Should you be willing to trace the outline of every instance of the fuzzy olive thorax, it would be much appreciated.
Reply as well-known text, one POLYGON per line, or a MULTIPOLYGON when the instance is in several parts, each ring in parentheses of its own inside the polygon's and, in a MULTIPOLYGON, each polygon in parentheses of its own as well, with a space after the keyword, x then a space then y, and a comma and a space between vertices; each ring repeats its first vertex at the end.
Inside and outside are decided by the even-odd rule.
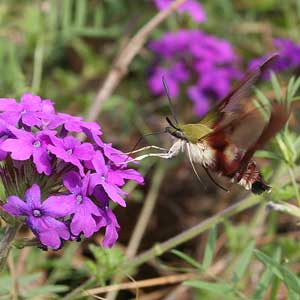
POLYGON ((179 139, 180 139, 191 142, 192 143, 197 143, 200 139, 204 137, 213 131, 212 129, 205 125, 200 123, 196 123, 194 124, 177 125, 176 128, 170 127, 166 127, 166 132, 179 139))

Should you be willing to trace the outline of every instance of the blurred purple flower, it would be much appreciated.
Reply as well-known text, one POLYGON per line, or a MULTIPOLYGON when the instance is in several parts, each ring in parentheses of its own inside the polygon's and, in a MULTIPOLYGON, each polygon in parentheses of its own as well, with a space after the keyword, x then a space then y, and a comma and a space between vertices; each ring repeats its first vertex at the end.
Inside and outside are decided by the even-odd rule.
MULTIPOLYGON (((296 71, 299 73, 300 69, 300 43, 296 44, 292 40, 288 39, 274 39, 273 43, 277 51, 276 51, 279 55, 279 57, 273 64, 270 69, 276 72, 280 72, 285 70, 289 70, 296 71)), ((249 64, 249 68, 252 69, 258 66, 264 62, 267 58, 271 56, 272 53, 270 53, 258 58, 253 59, 249 64)), ((270 74, 265 74, 265 77, 268 78, 270 74)))
MULTIPOLYGON (((200 23, 204 22, 206 19, 206 14, 202 6, 198 1, 194 0, 188 0, 180 6, 177 10, 181 13, 186 13, 190 15, 195 22, 200 23)), ((156 6, 159 10, 164 10, 168 7, 169 7, 173 0, 154 0, 154 2, 156 6)))
POLYGON ((17 103, 15 99, 6 98, 0 99, 0 158, 2 162, 0 168, 0 175, 6 194, 9 195, 3 207, 8 213, 16 217, 21 216, 25 217, 26 223, 42 244, 53 249, 60 248, 63 240, 77 240, 81 234, 88 238, 102 228, 106 231, 102 246, 111 247, 116 241, 120 227, 113 212, 109 207, 112 201, 123 206, 127 205, 123 198, 126 194, 122 189, 127 179, 133 180, 139 183, 143 183, 143 178, 136 170, 128 169, 126 164, 118 165, 118 162, 124 162, 128 156, 116 149, 110 144, 104 143, 100 137, 102 133, 99 125, 93 122, 84 122, 81 118, 55 112, 53 103, 50 99, 43 100, 39 97, 29 94, 24 94, 21 99, 21 103, 17 103), (84 134, 84 142, 75 137, 73 132, 84 134))
POLYGON ((179 84, 186 82, 189 78, 189 74, 188 70, 183 63, 180 62, 175 64, 168 68, 158 67, 154 69, 148 81, 148 84, 151 90, 154 94, 159 95, 164 93, 164 88, 162 84, 162 78, 164 77, 168 85, 169 91, 171 97, 177 97, 179 94, 180 88, 179 84))
POLYGON ((237 66, 238 58, 229 42, 206 34, 199 30, 181 30, 177 32, 169 32, 165 34, 158 40, 149 43, 149 47, 156 55, 156 60, 150 72, 148 80, 148 85, 152 93, 156 95, 160 95, 164 94, 162 82, 162 77, 164 77, 169 87, 171 97, 178 97, 183 83, 188 84, 187 91, 187 96, 194 104, 194 110, 197 115, 201 117, 209 110, 211 104, 216 101, 220 100, 229 92, 232 81, 240 78, 241 74, 237 66))

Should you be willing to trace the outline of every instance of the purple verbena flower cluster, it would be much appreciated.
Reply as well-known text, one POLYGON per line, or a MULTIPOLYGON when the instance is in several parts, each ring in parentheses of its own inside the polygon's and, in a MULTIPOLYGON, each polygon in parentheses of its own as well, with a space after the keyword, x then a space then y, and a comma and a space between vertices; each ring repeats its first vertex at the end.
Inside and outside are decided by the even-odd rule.
POLYGON ((60 248, 63 240, 72 240, 77 239, 81 233, 86 237, 90 237, 101 229, 105 227, 105 235, 102 243, 104 247, 111 247, 118 238, 118 231, 120 227, 114 214, 110 207, 110 200, 124 207, 126 204, 123 198, 126 194, 121 188, 128 178, 142 184, 143 178, 135 169, 127 169, 126 164, 117 164, 126 161, 127 156, 120 151, 103 142, 100 137, 102 133, 98 124, 91 122, 84 122, 82 118, 55 112, 53 103, 49 100, 43 100, 38 96, 30 94, 24 94, 18 104, 15 99, 0 98, 0 158, 1 162, 0 175, 8 198, 2 209, 13 216, 22 216, 28 226, 43 245, 52 249, 60 248), (83 142, 75 136, 80 133, 86 137, 83 142))
POLYGON ((170 32, 166 33, 158 40, 150 42, 149 47, 156 55, 155 61, 150 73, 148 80, 148 85, 151 91, 155 95, 160 95, 164 94, 162 79, 163 75, 168 85, 171 96, 177 98, 180 93, 180 89, 183 85, 187 86, 187 95, 189 99, 193 101, 195 113, 200 117, 206 114, 212 102, 220 100, 229 92, 232 81, 240 78, 241 74, 237 66, 238 58, 229 42, 207 34, 199 30, 181 30, 176 32, 170 32))
MULTIPOLYGON (((300 68, 300 43, 296 44, 296 43, 289 39, 274 39, 273 42, 277 53, 278 51, 279 57, 272 65, 271 69, 276 72, 280 72, 286 70, 295 70, 299 72, 300 68)), ((258 58, 254 59, 249 63, 249 68, 253 69, 261 64, 269 57, 270 57, 270 53, 258 58)), ((265 75, 268 77, 268 74, 265 75)))
MULTIPOLYGON (((187 1, 180 6, 179 5, 178 12, 181 13, 185 13, 189 14, 194 21, 198 23, 203 23, 206 19, 206 14, 202 7, 202 5, 196 0, 187 0, 187 1)), ((156 6, 159 10, 163 10, 169 7, 173 0, 154 0, 154 2, 156 6)))

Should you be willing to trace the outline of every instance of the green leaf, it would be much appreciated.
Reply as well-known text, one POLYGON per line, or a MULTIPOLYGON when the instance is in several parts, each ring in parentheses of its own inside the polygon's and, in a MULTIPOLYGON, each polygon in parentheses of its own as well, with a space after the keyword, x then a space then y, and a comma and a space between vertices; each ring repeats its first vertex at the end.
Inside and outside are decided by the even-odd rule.
POLYGON ((282 100, 282 94, 280 85, 278 80, 274 72, 271 72, 271 80, 272 84, 277 100, 277 101, 282 102, 283 98, 282 100))
POLYGON ((291 78, 288 83, 288 85, 286 91, 286 98, 287 102, 291 102, 292 96, 292 92, 295 79, 295 77, 291 77, 291 78))
POLYGON ((71 35, 71 32, 73 28, 71 24, 72 20, 72 1, 70 0, 64 0, 62 3, 61 11, 62 15, 62 26, 64 34, 67 36, 71 35))
POLYGON ((257 287, 253 296, 253 300, 257 300, 262 299, 262 298, 267 291, 272 281, 273 275, 272 269, 269 267, 268 266, 262 275, 260 280, 257 285, 257 287))
POLYGON ((240 256, 234 272, 233 275, 232 281, 235 283, 236 283, 241 279, 245 272, 250 262, 253 252, 255 243, 253 241, 249 243, 249 244, 244 250, 240 256))
POLYGON ((67 292, 69 289, 70 288, 64 285, 44 285, 46 286, 42 286, 34 288, 29 289, 23 292, 23 297, 25 298, 32 299, 33 297, 40 296, 45 295, 43 296, 50 295, 51 295, 63 292, 67 292))
POLYGON ((184 285, 187 285, 195 288, 200 290, 204 290, 210 292, 214 294, 223 296, 233 291, 233 290, 232 286, 228 284, 224 284, 207 282, 199 280, 192 280, 184 282, 184 285))
MULTIPOLYGON (((271 283, 274 276, 272 269, 268 266, 264 272, 263 273, 260 280, 257 285, 257 287, 253 296, 253 300, 258 300, 262 299, 262 298, 267 291, 271 283)), ((277 262, 281 261, 280 260, 281 252, 279 248, 278 247, 276 253, 275 251, 274 260, 277 262)))
POLYGON ((276 160, 281 160, 282 158, 274 153, 269 151, 264 150, 260 150, 255 153, 255 155, 256 157, 265 158, 276 160))
POLYGON ((285 267, 282 267, 283 279, 284 282, 288 288, 294 290, 295 292, 299 292, 300 290, 300 280, 295 274, 290 271, 285 267))
POLYGON ((91 273, 95 275, 96 279, 100 281, 101 285, 105 285, 106 281, 111 278, 116 274, 125 270, 121 270, 120 267, 124 261, 124 256, 122 251, 117 247, 109 249, 105 249, 96 245, 90 244, 89 249, 94 256, 95 260, 88 260, 86 265, 89 269, 91 273), (101 270, 101 272, 98 271, 101 270))
MULTIPOLYGON (((31 274, 18 277, 18 283, 20 287, 27 286, 36 281, 40 280, 42 276, 42 273, 35 273, 31 274)), ((0 280, 0 294, 2 294, 10 291, 12 282, 11 281, 11 276, 7 275, 1 275, 0 280)))
POLYGON ((269 108, 270 104, 268 99, 266 97, 260 90, 256 89, 255 88, 255 93, 258 99, 254 101, 255 106, 257 107, 264 119, 264 120, 268 120, 269 116, 269 108))
POLYGON ((202 264, 204 269, 205 269, 211 265, 213 258, 217 234, 216 226, 213 226, 209 234, 208 241, 206 245, 204 255, 203 262, 202 264))
POLYGON ((299 135, 294 143, 294 145, 295 149, 299 149, 300 145, 300 135, 299 135))
POLYGON ((293 77, 289 80, 287 89, 286 94, 287 103, 288 102, 290 103, 296 100, 295 98, 295 94, 296 94, 299 88, 300 84, 300 76, 296 81, 294 77, 293 77))
MULTIPOLYGON (((294 98, 296 93, 297 93, 298 90, 300 86, 300 77, 299 77, 294 84, 292 88, 291 94, 291 98, 292 97, 294 98)), ((293 98, 292 100, 294 100, 293 98)))
POLYGON ((203 266, 198 262, 191 257, 185 254, 180 251, 174 249, 172 250, 171 251, 171 252, 194 267, 202 271, 203 270, 203 266))
POLYGON ((300 298, 299 292, 296 292, 292 290, 288 289, 288 300, 299 300, 300 298))
POLYGON ((296 292, 300 292, 300 279, 294 274, 285 267, 280 264, 277 262, 272 258, 257 250, 255 250, 255 254, 257 258, 267 265, 269 265, 272 269, 273 273, 282 281, 283 281, 288 288, 296 292))
POLYGON ((269 266, 272 270, 273 273, 281 280, 283 280, 283 275, 281 271, 281 265, 277 262, 275 261, 271 258, 262 252, 258 250, 254 250, 254 253, 257 258, 267 266, 269 266))
POLYGON ((83 27, 85 23, 87 16, 87 1, 85 0, 76 0, 75 13, 75 22, 74 22, 76 27, 83 27))

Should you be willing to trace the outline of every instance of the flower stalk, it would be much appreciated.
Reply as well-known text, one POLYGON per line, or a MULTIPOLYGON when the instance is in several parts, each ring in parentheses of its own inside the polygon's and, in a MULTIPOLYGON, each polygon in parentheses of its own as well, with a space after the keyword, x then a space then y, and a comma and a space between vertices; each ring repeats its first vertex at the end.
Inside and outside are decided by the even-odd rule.
POLYGON ((5 230, 3 235, 0 241, 0 272, 1 272, 6 264, 7 259, 11 246, 16 235, 21 226, 22 225, 18 223, 13 225, 9 224, 5 227, 5 230))

